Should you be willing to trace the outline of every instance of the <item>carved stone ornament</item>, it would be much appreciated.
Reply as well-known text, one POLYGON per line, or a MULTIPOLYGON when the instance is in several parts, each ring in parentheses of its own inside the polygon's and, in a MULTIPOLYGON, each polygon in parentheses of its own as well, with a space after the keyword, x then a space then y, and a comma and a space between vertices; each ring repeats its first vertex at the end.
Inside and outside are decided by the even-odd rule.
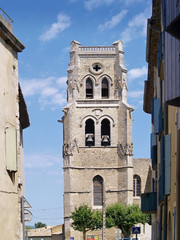
POLYGON ((92 64, 89 68, 89 71, 94 74, 97 75, 101 74, 104 70, 104 68, 102 64, 98 63, 96 63, 92 64))
POLYGON ((76 147, 78 152, 79 152, 79 149, 77 139, 73 139, 75 140, 64 143, 63 148, 63 156, 73 156, 73 152, 75 147, 76 147))
POLYGON ((77 80, 75 79, 73 80, 68 80, 68 90, 72 89, 73 90, 77 89, 78 93, 79 91, 79 85, 77 80))
POLYGON ((70 142, 68 143, 64 143, 63 148, 63 155, 66 156, 73 156, 73 152, 75 145, 75 143, 74 142, 70 142))
POLYGON ((133 156, 133 143, 129 143, 123 144, 119 142, 117 145, 117 152, 119 156, 127 155, 132 156, 133 156))
POLYGON ((119 78, 119 79, 115 81, 115 93, 118 89, 118 88, 122 89, 120 90, 127 89, 127 87, 125 79, 119 78))

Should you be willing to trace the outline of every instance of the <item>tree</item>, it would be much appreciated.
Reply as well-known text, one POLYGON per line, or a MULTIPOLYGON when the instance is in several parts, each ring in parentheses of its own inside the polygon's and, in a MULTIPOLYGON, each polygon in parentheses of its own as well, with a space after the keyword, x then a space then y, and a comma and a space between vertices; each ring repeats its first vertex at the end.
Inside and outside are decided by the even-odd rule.
POLYGON ((131 230, 134 225, 138 223, 142 223, 143 224, 147 222, 149 223, 150 221, 150 215, 141 213, 141 210, 138 205, 135 204, 131 205, 125 205, 118 203, 117 203, 107 207, 106 212, 106 224, 107 228, 116 227, 118 227, 122 232, 125 238, 126 237, 130 237, 131 234, 131 230))
POLYGON ((38 222, 34 224, 35 228, 40 228, 48 226, 47 225, 41 222, 38 222))
POLYGON ((75 208, 75 209, 74 213, 73 211, 71 217, 73 221, 72 223, 72 227, 76 230, 83 232, 83 240, 86 240, 86 232, 90 230, 101 229, 102 227, 102 213, 98 212, 100 211, 95 211, 93 212, 91 208, 90 208, 86 205, 82 205, 78 208, 75 208))

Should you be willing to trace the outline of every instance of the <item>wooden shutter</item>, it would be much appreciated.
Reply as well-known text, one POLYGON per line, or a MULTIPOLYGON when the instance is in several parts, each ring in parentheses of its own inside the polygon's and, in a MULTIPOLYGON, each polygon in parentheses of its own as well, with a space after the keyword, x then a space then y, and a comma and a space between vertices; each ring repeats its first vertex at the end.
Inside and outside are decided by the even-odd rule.
POLYGON ((161 161, 159 165, 159 201, 160 203, 163 199, 164 195, 164 171, 165 173, 164 168, 164 155, 165 139, 163 135, 161 138, 161 159, 160 159, 161 161))
POLYGON ((165 193, 166 195, 170 194, 170 190, 171 178, 171 135, 169 134, 165 136, 165 193))
POLYGON ((14 128, 7 128, 6 131, 6 166, 7 170, 12 171, 17 171, 17 130, 14 128))
POLYGON ((156 98, 158 99, 154 99, 153 104, 154 102, 154 108, 153 106, 154 112, 154 133, 158 134, 159 132, 159 119, 160 105, 160 98, 156 98))

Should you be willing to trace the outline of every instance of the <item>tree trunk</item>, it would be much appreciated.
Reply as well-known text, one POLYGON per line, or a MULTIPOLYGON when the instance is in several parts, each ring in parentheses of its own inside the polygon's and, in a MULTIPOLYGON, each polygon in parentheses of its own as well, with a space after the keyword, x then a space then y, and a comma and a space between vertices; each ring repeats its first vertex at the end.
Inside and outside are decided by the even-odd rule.
POLYGON ((123 234, 125 238, 129 238, 131 235, 131 231, 122 231, 123 234))
POLYGON ((86 240, 86 231, 83 231, 83 240, 86 240))

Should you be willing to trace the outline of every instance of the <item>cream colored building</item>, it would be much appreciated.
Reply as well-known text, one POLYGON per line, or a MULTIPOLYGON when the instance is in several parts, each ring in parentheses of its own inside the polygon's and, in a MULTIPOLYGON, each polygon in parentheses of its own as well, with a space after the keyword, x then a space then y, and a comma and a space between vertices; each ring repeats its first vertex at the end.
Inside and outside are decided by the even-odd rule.
POLYGON ((23 96, 18 80, 18 52, 23 52, 24 46, 13 34, 12 24, 8 21, 12 20, 3 12, 4 16, 0 15, 0 214, 0 238, 4 240, 22 240, 24 231, 21 215, 21 204, 22 196, 24 196, 24 178, 23 155, 23 142, 22 137, 23 129, 30 126, 28 114, 23 96))
POLYGON ((156 0, 152 0, 152 17, 148 19, 146 59, 148 63, 148 78, 145 82, 144 95, 144 111, 152 116, 151 150, 152 166, 152 192, 146 193, 142 195, 142 211, 152 213, 152 240, 180 240, 180 234, 180 153, 180 84, 180 33, 179 29, 180 23, 180 1, 156 0))
MULTIPOLYGON (((68 103, 64 108, 64 116, 62 120, 64 128, 64 144, 63 148, 64 166, 64 211, 65 239, 68 240, 72 237, 76 240, 82 238, 82 234, 72 229, 70 215, 75 208, 85 203, 93 209, 98 209, 103 211, 103 216, 105 216, 105 207, 113 203, 119 202, 125 204, 140 203, 140 194, 146 189, 150 190, 151 167, 149 159, 133 159, 132 126, 132 113, 133 109, 127 102, 127 70, 124 65, 124 55, 122 41, 117 41, 111 46, 105 46, 85 47, 76 41, 71 41, 70 60, 68 71, 67 91, 68 103)), ((118 233, 117 229, 106 230, 104 226, 102 231, 90 233, 86 235, 98 234, 99 239, 116 239, 118 233)), ((150 239, 150 236, 145 238, 150 239)))

